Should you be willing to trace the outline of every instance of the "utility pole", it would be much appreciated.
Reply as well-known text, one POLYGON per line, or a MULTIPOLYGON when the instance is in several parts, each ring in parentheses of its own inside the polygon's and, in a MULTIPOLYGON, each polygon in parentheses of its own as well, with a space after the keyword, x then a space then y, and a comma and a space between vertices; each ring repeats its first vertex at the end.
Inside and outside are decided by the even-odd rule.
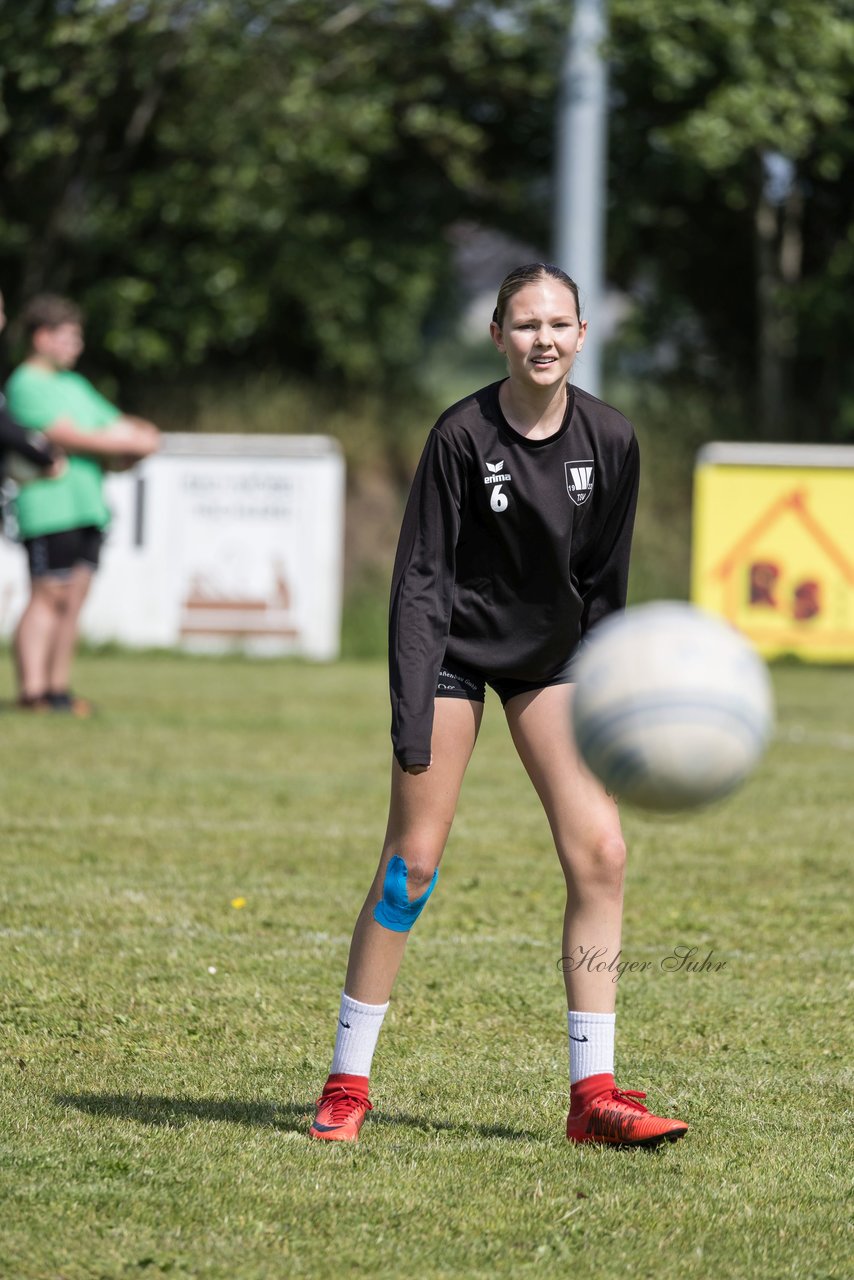
POLYGON ((577 367, 577 383, 594 395, 600 395, 603 346, 604 253, 606 206, 607 94, 607 67, 600 49, 607 33, 606 0, 574 0, 572 17, 561 74, 557 128, 554 229, 555 261, 579 283, 584 317, 591 323, 577 367))

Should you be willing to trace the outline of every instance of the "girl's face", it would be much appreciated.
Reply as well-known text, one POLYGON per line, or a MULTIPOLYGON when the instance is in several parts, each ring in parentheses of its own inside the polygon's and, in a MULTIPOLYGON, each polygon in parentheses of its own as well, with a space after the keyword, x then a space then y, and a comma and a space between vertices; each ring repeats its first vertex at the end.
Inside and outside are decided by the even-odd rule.
POLYGON ((507 306, 502 327, 492 322, 490 332, 497 349, 506 355, 511 380, 546 390, 566 380, 576 355, 582 349, 588 322, 579 322, 574 295, 563 283, 550 277, 524 286, 512 296, 507 306))

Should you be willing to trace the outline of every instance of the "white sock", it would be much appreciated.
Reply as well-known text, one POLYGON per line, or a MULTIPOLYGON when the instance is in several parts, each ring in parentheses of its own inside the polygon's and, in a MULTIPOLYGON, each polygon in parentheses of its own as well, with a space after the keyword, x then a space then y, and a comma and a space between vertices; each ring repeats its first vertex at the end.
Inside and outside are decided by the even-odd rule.
POLYGON ((343 991, 335 1046, 330 1074, 344 1073, 369 1077, 372 1060, 388 1003, 381 1005, 365 1004, 352 999, 343 991))
POLYGON ((568 1017, 570 1079, 571 1085, 589 1076, 605 1073, 613 1074, 614 1064, 615 1014, 579 1012, 569 1010, 568 1017))

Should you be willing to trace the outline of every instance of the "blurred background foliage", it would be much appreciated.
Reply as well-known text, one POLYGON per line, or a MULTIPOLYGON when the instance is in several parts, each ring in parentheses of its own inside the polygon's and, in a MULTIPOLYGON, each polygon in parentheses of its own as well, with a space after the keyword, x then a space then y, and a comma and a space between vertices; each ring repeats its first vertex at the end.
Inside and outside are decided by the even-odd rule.
MULTIPOLYGON (((571 13, 567 0, 0 0, 0 282, 12 316, 28 296, 45 289, 71 294, 87 316, 86 372, 170 429, 334 431, 351 463, 351 595, 383 577, 406 482, 432 415, 448 401, 502 372, 462 320, 477 288, 492 290, 518 257, 550 257, 554 125, 560 65, 571 13), (480 260, 479 274, 461 268, 466 256, 480 260)), ((618 318, 607 356, 606 394, 635 419, 660 476, 670 475, 687 537, 688 478, 695 445, 713 437, 840 441, 854 438, 854 122, 854 0, 610 0, 608 275, 618 318)), ((640 580, 651 590, 677 591, 688 560, 642 511, 640 580)), ((565 265, 584 285, 584 263, 565 265)))

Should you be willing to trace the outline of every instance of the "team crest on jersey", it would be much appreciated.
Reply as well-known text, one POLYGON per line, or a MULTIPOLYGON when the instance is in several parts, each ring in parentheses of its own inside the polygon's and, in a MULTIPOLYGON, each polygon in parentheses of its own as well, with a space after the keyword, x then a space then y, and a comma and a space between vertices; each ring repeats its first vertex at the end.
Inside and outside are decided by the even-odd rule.
POLYGON ((594 470, 593 459, 588 459, 569 462, 565 462, 566 485, 569 496, 576 506, 583 505, 592 493, 594 481, 594 470))

